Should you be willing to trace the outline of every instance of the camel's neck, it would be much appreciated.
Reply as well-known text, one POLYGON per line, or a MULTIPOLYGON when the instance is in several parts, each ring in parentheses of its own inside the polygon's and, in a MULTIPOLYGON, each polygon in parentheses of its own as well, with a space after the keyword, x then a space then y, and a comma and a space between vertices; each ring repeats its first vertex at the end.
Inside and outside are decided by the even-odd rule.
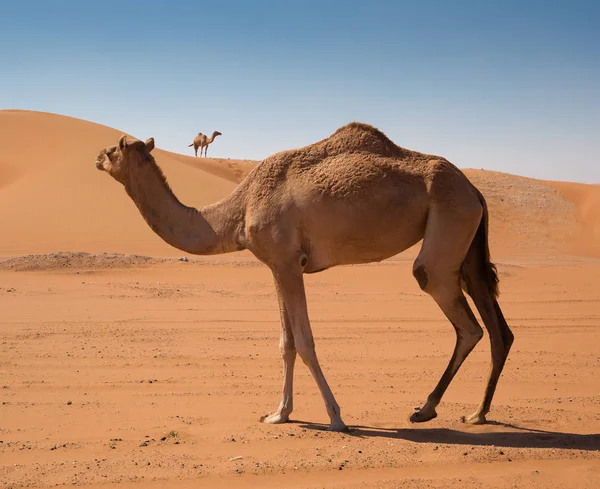
POLYGON ((144 161, 137 165, 135 174, 125 186, 127 192, 135 203, 151 229, 169 244, 188 253, 204 255, 226 253, 242 249, 239 238, 243 227, 244 211, 240 196, 235 193, 217 203, 198 210, 181 204, 169 187, 162 173, 153 161, 144 161))
POLYGON ((211 137, 209 139, 207 143, 207 144, 211 144, 213 142, 217 135, 213 133, 211 137))

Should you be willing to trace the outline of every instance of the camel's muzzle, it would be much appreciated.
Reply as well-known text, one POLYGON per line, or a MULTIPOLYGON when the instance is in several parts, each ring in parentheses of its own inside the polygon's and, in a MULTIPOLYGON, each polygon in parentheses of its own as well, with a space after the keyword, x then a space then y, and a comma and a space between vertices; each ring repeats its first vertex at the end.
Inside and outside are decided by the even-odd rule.
POLYGON ((106 167, 104 166, 104 162, 108 159, 106 151, 102 151, 97 157, 95 163, 97 169, 102 171, 106 171, 106 167))

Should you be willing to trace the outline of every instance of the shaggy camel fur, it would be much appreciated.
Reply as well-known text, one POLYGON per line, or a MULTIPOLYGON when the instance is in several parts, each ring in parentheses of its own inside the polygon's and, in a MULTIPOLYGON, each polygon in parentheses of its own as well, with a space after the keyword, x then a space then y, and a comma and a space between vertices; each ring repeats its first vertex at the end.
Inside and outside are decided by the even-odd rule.
POLYGON ((206 135, 199 133, 194 139, 192 144, 188 145, 188 147, 194 147, 195 154, 196 158, 198 156, 197 152, 200 147, 200 155, 202 158, 202 149, 204 149, 204 156, 206 156, 208 145, 212 143, 216 137, 223 134, 215 130, 210 138, 206 135))
POLYGON ((293 407, 293 372, 297 352, 308 367, 320 390, 331 422, 330 430, 346 430, 338 405, 318 362, 307 309, 303 274, 317 272, 338 265, 380 261, 399 253, 423 239, 422 248, 414 264, 413 273, 422 289, 432 296, 455 328, 456 344, 448 366, 422 408, 411 416, 412 422, 424 422, 436 417, 436 408, 452 379, 467 356, 482 337, 483 331, 463 295, 463 289, 472 297, 490 337, 492 365, 483 399, 477 410, 462 421, 475 424, 485 423, 497 382, 514 339, 497 302, 498 280, 495 266, 490 261, 488 242, 488 213, 484 198, 459 169, 441 157, 417 153, 397 146, 376 128, 360 123, 352 123, 337 130, 332 136, 313 145, 276 154, 259 163, 229 196, 200 210, 185 206, 175 197, 151 154, 155 140, 132 141, 123 136, 117 145, 103 150, 97 158, 96 165, 122 184, 148 224, 164 241, 191 254, 218 254, 247 249, 272 270, 281 314, 280 350, 283 360, 283 394, 278 410, 262 419, 267 423, 287 422, 293 407))

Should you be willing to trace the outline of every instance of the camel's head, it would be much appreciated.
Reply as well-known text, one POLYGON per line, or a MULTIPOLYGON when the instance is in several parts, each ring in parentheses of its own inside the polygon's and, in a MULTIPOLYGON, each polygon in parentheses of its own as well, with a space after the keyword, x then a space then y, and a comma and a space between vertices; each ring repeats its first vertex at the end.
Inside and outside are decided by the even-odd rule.
POLYGON ((213 136, 214 137, 222 135, 222 133, 218 131, 214 131, 213 136))
POLYGON ((126 182, 133 166, 146 160, 150 153, 154 148, 154 141, 153 137, 144 142, 137 140, 134 141, 128 140, 124 134, 119 140, 117 145, 106 148, 100 152, 96 159, 96 167, 100 170, 105 171, 122 184, 126 182))

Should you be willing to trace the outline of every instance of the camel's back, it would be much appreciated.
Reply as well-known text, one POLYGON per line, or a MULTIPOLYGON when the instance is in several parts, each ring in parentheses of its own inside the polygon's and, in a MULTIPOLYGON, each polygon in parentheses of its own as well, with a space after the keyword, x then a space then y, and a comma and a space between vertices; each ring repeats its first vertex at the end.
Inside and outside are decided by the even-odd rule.
POLYGON ((376 128, 362 123, 351 123, 339 129, 331 136, 310 146, 278 153, 269 157, 259 164, 250 174, 248 184, 257 187, 253 193, 270 197, 284 188, 289 192, 305 191, 335 198, 343 198, 372 193, 375 189, 384 193, 386 188, 393 188, 411 186, 415 191, 417 187, 427 187, 440 165, 455 168, 443 158, 401 148, 395 144, 376 128))

